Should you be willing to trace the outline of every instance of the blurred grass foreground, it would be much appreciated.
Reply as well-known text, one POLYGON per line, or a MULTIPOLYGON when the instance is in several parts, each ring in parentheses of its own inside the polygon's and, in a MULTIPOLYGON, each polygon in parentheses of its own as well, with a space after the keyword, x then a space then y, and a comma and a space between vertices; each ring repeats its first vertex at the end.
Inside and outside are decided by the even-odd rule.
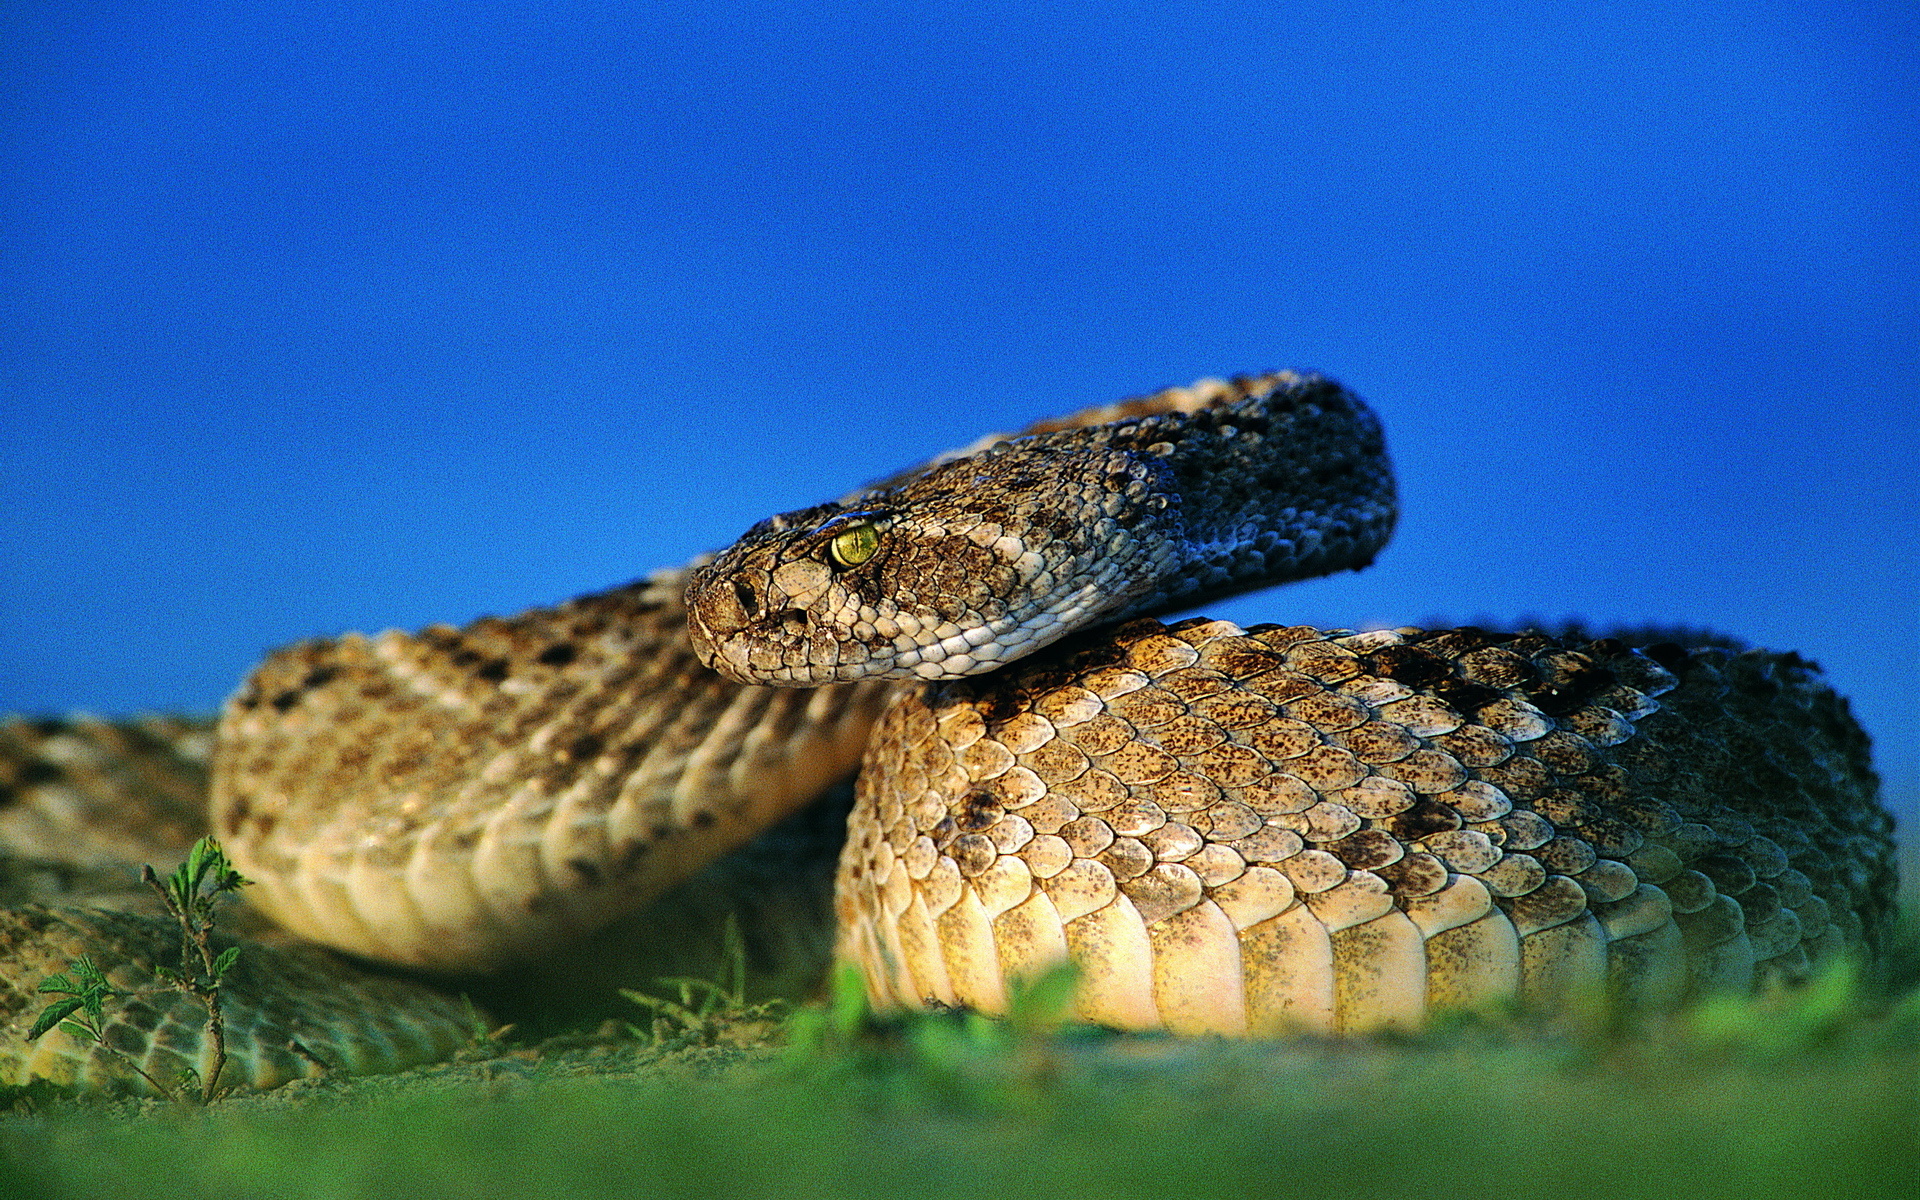
POLYGON ((61 1198, 446 1196, 499 1197, 1053 1196, 1522 1197, 1916 1197, 1920 1188, 1920 933, 1910 904, 1888 978, 1871 982, 1843 967, 1793 995, 1715 1001, 1682 1015, 1649 1020, 1595 1013, 1577 1029, 1475 1019, 1411 1036, 1242 1043, 1116 1034, 1059 1024, 1068 979, 1040 980, 1004 1022, 956 1012, 877 1020, 850 986, 780 1022, 762 1006, 715 1004, 718 988, 635 1009, 634 1022, 524 1047, 483 1040, 460 1062, 393 1077, 321 1080, 199 1107, 148 1101, 96 1103, 17 1089, 0 1112, 0 1196, 61 1198))

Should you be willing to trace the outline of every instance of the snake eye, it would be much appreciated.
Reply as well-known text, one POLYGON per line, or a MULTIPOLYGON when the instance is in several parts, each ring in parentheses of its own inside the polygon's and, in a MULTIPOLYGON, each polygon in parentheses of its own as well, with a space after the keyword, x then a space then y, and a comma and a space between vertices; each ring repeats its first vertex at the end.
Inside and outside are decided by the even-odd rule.
POLYGON ((861 523, 852 525, 835 535, 828 544, 828 554, 834 565, 841 569, 849 569, 867 562, 877 553, 880 543, 880 533, 873 524, 861 523))

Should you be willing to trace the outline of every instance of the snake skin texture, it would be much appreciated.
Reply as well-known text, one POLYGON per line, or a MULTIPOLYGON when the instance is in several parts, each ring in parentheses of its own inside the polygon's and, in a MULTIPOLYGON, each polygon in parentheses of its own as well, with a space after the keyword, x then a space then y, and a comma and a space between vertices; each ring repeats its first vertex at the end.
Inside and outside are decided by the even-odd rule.
POLYGON ((90 869, 118 866, 157 854, 170 860, 179 858, 206 827, 208 765, 215 737, 211 722, 153 715, 122 723, 82 716, 69 719, 33 720, 16 717, 0 719, 0 846, 15 857, 90 869))
MULTIPOLYGON (((1396 505, 1378 422, 1353 395, 1322 378, 1282 373, 1171 389, 987 439, 831 503, 768 519, 733 549, 601 594, 470 625, 303 642, 268 657, 225 706, 210 764, 199 725, 15 721, 0 730, 0 881, 35 880, 35 897, 70 905, 120 858, 168 862, 201 826, 199 779, 211 778, 210 820, 278 934, 431 975, 524 974, 566 945, 586 947, 558 976, 631 943, 674 953, 737 909, 756 955, 817 960, 829 923, 882 1005, 962 1004, 1000 1012, 1010 981, 1065 957, 1081 965, 1080 1014, 1121 1028, 1248 1034, 1414 1027, 1435 1011, 1519 1003, 1551 1009, 1598 990, 1660 1006, 1712 989, 1791 983, 1834 954, 1872 950, 1886 933, 1894 887, 1890 827, 1858 728, 1812 667, 1792 655, 1469 630, 1360 632, 1144 619, 1219 595, 1368 563, 1392 532, 1396 505), (808 803, 861 765, 832 904, 827 885, 840 811, 808 803), (126 812, 148 814, 165 836, 143 847, 126 812)), ((229 1005, 237 1081, 259 1087, 327 1069, 389 1070, 447 1055, 471 1031, 471 1015, 432 991, 299 946, 250 947, 229 1005)), ((27 1044, 38 980, 87 949, 135 984, 174 937, 121 873, 129 913, 23 907, 0 922, 0 1079, 95 1084, 126 1073, 58 1031, 27 1044)), ((110 1036, 162 1074, 205 1062, 194 1011, 132 1007, 110 1036)))
POLYGON ((884 682, 850 684, 808 692, 739 687, 700 666, 687 643, 682 571, 666 571, 624 588, 465 627, 311 642, 281 650, 261 665, 225 707, 213 775, 213 827, 241 872, 255 882, 248 901, 300 936, 371 959, 442 972, 491 972, 587 934, 639 906, 802 805, 854 768, 887 691, 884 682))
POLYGON ((1344 632, 1193 620, 1168 627, 1142 620, 1067 653, 1030 658, 985 686, 964 679, 901 693, 877 729, 861 778, 837 889, 843 954, 862 965, 871 993, 890 1005, 957 1004, 1004 1012, 1007 980, 1069 958, 1082 969, 1079 1015, 1114 1027, 1234 1035, 1414 1028, 1439 1009, 1557 1008, 1604 991, 1632 1004, 1669 1005, 1703 991, 1802 981, 1813 964, 1878 941, 1892 915, 1890 821, 1877 802, 1864 739, 1840 702, 1797 657, 1490 633, 1481 630, 1344 632))
POLYGON ((1136 403, 1125 420, 1094 409, 1092 424, 1062 422, 839 501, 770 518, 691 575, 687 592, 693 647, 703 662, 737 682, 810 687, 843 679, 949 678, 989 671, 1084 627, 1181 608, 1252 589, 1369 565, 1391 534, 1396 516, 1395 490, 1379 421, 1357 397, 1324 378, 1284 372, 1160 393, 1152 410, 1136 403), (845 538, 869 537, 858 563, 843 559, 845 538))
MULTIPOLYGON (((188 1070, 205 1079, 213 1069, 213 1047, 205 1035, 206 1012, 196 1000, 163 986, 151 968, 159 946, 178 945, 178 932, 159 919, 123 911, 33 907, 0 912, 0 958, 7 966, 0 983, 0 1020, 10 1036, 0 1040, 0 1083, 38 1079, 77 1089, 112 1091, 129 1086, 128 1063, 169 1084, 188 1070), (82 954, 93 956, 116 988, 145 995, 108 1007, 102 1031, 110 1051, 55 1030, 31 1043, 20 1036, 48 999, 23 983, 65 970, 82 954)), ((315 947, 249 944, 221 983, 228 1059, 222 1082, 260 1089, 338 1071, 353 1073, 387 1072, 445 1059, 470 1041, 475 1014, 462 1001, 425 985, 357 970, 315 947)), ((216 949, 236 943, 216 934, 216 949)))

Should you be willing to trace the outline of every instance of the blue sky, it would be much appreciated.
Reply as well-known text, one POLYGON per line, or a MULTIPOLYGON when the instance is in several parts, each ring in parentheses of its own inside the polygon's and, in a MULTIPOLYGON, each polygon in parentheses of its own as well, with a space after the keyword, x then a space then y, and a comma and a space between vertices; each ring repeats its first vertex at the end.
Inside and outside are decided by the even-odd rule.
POLYGON ((1405 491, 1401 533, 1374 570, 1216 606, 1222 617, 1349 625, 1540 616, 1704 624, 1811 655, 1856 702, 1899 808, 1920 790, 1914 466, 1920 443, 1920 18, 1909 4, 1740 3, 1687 7, 1543 4, 996 4, 25 4, 0 14, 0 711, 212 709, 264 649, 308 635, 472 619, 599 589, 728 541, 759 516, 818 500, 978 433, 1207 374, 1296 366, 1324 369, 1371 399, 1385 418, 1405 491))

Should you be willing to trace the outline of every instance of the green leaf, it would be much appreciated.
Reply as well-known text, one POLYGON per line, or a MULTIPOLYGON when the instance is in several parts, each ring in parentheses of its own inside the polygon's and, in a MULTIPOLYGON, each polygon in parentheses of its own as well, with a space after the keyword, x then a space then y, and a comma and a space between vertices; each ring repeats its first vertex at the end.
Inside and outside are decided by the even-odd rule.
POLYGON ((105 974, 91 957, 83 954, 70 965, 76 977, 85 989, 111 990, 111 985, 105 974))
POLYGON ((216 981, 223 977, 226 972, 234 965, 240 955, 241 947, 237 945, 224 950, 215 961, 213 971, 216 981))
POLYGON ((725 919, 722 937, 722 960, 726 974, 724 986, 715 990, 727 1004, 734 1008, 745 1006, 746 984, 746 958, 745 943, 736 914, 730 910, 725 919))
POLYGON ((865 1021, 871 1011, 863 976, 858 966, 849 962, 839 962, 831 979, 827 1013, 828 1029, 842 1041, 849 1041, 865 1021))
POLYGON ((84 1002, 77 997, 53 1002, 42 1012, 29 1031, 28 1040, 37 1039, 53 1027, 81 1008, 84 1002))
POLYGON ((173 903, 183 909, 187 907, 197 884, 197 880, 194 872, 195 860, 198 856, 199 844, 195 844, 194 851, 190 853, 189 858, 167 877, 166 890, 173 903))
POLYGON ((65 974, 53 974, 44 978, 36 990, 40 994, 55 993, 63 993, 76 994, 83 990, 71 977, 65 974))
POLYGON ((1070 962, 1059 962, 1034 977, 1015 981, 1010 990, 1008 1021, 1017 1033, 1031 1035, 1056 1030, 1069 1019, 1079 975, 1078 969, 1070 962))

